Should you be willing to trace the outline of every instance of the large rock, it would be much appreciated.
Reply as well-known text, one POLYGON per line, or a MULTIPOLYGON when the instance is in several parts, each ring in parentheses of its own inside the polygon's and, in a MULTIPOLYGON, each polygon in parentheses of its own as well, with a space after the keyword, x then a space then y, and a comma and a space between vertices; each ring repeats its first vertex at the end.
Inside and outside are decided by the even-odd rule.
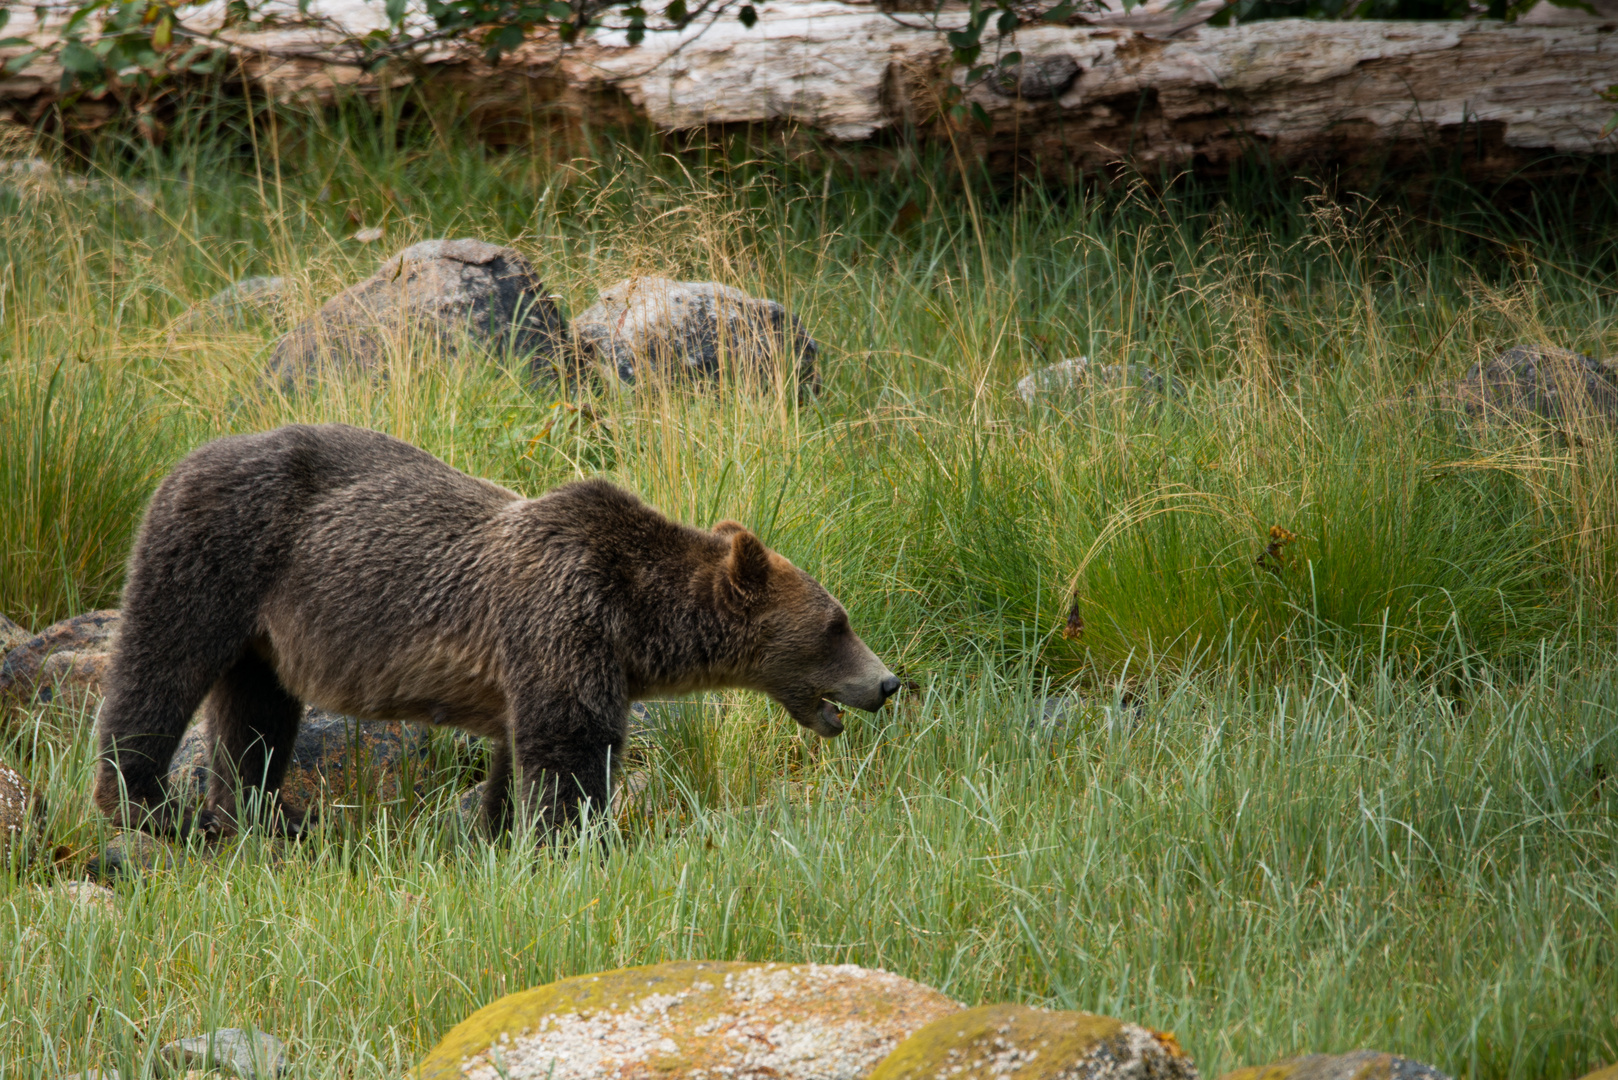
MULTIPOLYGON (((398 722, 365 722, 312 707, 305 714, 281 788, 281 802, 294 819, 329 805, 347 806, 397 800, 407 789, 420 790, 428 767, 429 734, 423 726, 398 722)), ((206 795, 212 742, 205 720, 187 730, 169 767, 168 782, 172 791, 183 800, 199 801, 206 795)))
POLYGON ((1618 369, 1582 354, 1546 345, 1521 345, 1511 348, 1487 364, 1474 365, 1457 388, 1457 396, 1466 410, 1476 415, 1504 412, 1528 413, 1552 420, 1595 418, 1608 422, 1618 419, 1618 369))
POLYGON ((1431 1066, 1392 1054, 1370 1050, 1362 1050, 1338 1055, 1315 1054, 1293 1058, 1263 1066, 1242 1068, 1224 1075, 1220 1080, 1449 1080, 1446 1074, 1431 1066))
POLYGON ((1587 1075, 1581 1080, 1618 1080, 1618 1063, 1598 1070, 1587 1075))
POLYGON ((575 318, 573 329, 582 357, 607 379, 633 384, 649 379, 716 378, 722 373, 772 386, 779 366, 783 378, 796 381, 799 393, 818 391, 817 346, 797 318, 773 300, 752 298, 737 288, 711 282, 681 282, 659 277, 635 277, 603 289, 596 304, 575 318))
POLYGON ((34 791, 19 772, 0 761, 0 865, 4 865, 16 851, 26 856, 26 848, 38 833, 43 816, 43 808, 34 791))
POLYGON ((373 369, 389 344, 432 339, 450 352, 469 341, 485 352, 499 354, 508 350, 527 361, 531 374, 549 375, 558 361, 565 328, 558 307, 528 260, 512 249, 469 239, 445 239, 419 242, 390 259, 372 277, 340 293, 275 344, 269 372, 285 385, 296 385, 332 371, 373 369))
POLYGON ((82 614, 52 625, 42 633, 6 651, 0 666, 0 698, 28 702, 48 702, 65 693, 73 702, 99 696, 119 618, 118 610, 108 609, 82 614))
POLYGON ((961 1007, 937 991, 889 973, 852 966, 793 965, 686 961, 574 977, 499 999, 451 1030, 419 1066, 417 1080, 676 1080, 705 1077, 730 1080, 860 1080, 908 1034, 961 1007))
POLYGON ((1043 398, 1055 402, 1076 400, 1096 393, 1133 387, 1138 398, 1149 401, 1166 397, 1183 395, 1183 386, 1170 375, 1166 377, 1143 363, 1098 363, 1081 356, 1061 360, 1031 373, 1017 382, 1017 394, 1030 407, 1043 398))
POLYGON ((1011 1004, 979 1006, 936 1021, 907 1038, 871 1074, 869 1080, 1196 1080, 1198 1072, 1172 1035, 1114 1019, 1081 1012, 1058 1012, 1011 1004))

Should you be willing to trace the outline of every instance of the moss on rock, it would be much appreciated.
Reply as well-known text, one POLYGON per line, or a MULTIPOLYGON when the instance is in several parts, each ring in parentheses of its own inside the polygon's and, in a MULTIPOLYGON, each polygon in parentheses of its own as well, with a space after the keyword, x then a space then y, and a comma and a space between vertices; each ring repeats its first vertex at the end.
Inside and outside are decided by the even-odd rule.
POLYGON ((1370 1050, 1361 1050, 1339 1055, 1307 1055, 1256 1067, 1246 1067, 1226 1074, 1219 1080, 1449 1080, 1446 1074, 1431 1066, 1392 1054, 1370 1050))
POLYGON ((1195 1080, 1198 1073, 1173 1036, 1110 1018, 1079 1012, 1061 1012, 1000 1003, 966 1010, 934 1022, 903 1041, 872 1073, 869 1080, 1114 1080, 1195 1080))
POLYGON ((961 1007, 935 990, 885 972, 856 967, 685 961, 573 977, 502 998, 477 1012, 449 1032, 417 1069, 418 1080, 496 1080, 672 1080, 684 1076, 697 1080, 860 1080, 908 1034, 961 1007))

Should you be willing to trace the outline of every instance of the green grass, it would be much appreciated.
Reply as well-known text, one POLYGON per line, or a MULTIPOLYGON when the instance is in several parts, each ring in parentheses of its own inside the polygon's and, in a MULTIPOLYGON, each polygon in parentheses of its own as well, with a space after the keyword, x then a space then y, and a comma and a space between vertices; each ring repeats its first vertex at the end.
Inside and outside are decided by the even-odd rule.
POLYGON ((0 753, 48 791, 62 866, 12 866, 0 889, 0 1077, 47 1077, 91 1066, 139 1071, 161 1041, 213 1025, 257 1024, 290 1040, 297 1077, 398 1075, 467 1012, 503 993, 579 971, 683 957, 834 961, 884 966, 970 1001, 1019 1000, 1102 1011, 1175 1032, 1208 1075, 1298 1051, 1388 1048, 1472 1078, 1571 1078, 1618 1057, 1618 558, 1618 443, 1597 425, 1468 424, 1438 393, 1478 359, 1524 339, 1618 354, 1618 187, 1609 180, 1511 203, 1456 190, 1427 205, 1307 196, 1307 188, 1254 180, 1113 190, 965 187, 932 163, 875 180, 722 154, 665 160, 603 140, 592 162, 485 152, 411 125, 340 112, 197 136, 160 150, 102 143, 82 185, 0 189, 0 611, 33 625, 115 602, 142 503, 170 464, 207 437, 298 420, 343 420, 384 429, 525 493, 580 475, 605 474, 692 523, 741 519, 842 597, 863 637, 920 689, 830 744, 796 734, 779 710, 744 694, 686 703, 641 759, 646 795, 606 828, 610 846, 543 853, 465 839, 446 809, 459 773, 425 798, 330 824, 292 851, 250 837, 121 890, 118 916, 74 914, 39 891, 94 852, 103 828, 89 808, 90 719, 59 705, 15 712, 0 731, 0 753), (475 234, 525 251, 572 312, 631 271, 719 279, 786 302, 822 342, 826 393, 802 408, 787 393, 584 392, 600 422, 579 423, 551 388, 525 386, 512 364, 455 364, 401 342, 382 382, 330 382, 315 397, 282 398, 258 382, 275 331, 260 322, 206 332, 180 321, 193 304, 247 273, 288 274, 300 315, 413 239, 475 234), (1029 369, 1078 353, 1172 369, 1189 385, 1186 399, 1149 407, 1112 393, 1075 407, 1025 409, 1011 387, 1029 369), (1274 524, 1301 535, 1277 571, 1254 564, 1274 524), (1056 728, 1038 722, 1046 695, 1081 701, 1056 728), (343 238, 378 221, 389 231, 374 249, 343 238), (1075 602, 1086 625, 1076 642, 1059 633, 1075 602))

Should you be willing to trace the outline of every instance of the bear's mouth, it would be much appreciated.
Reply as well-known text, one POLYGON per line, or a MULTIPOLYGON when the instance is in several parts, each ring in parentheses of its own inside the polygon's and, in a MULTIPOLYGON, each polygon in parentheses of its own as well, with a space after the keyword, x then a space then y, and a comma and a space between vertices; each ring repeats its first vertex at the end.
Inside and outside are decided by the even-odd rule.
POLYGON ((841 707, 829 699, 822 698, 815 713, 816 722, 812 728, 823 737, 830 738, 842 733, 844 729, 841 707))

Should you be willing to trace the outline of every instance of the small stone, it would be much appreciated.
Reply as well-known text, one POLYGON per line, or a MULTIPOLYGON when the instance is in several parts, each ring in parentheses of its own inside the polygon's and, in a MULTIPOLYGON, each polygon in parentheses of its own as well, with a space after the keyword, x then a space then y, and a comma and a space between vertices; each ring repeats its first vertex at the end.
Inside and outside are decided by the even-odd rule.
POLYGON ((1034 101, 1048 100, 1061 96, 1080 73, 1080 65, 1071 57, 1064 53, 1041 57, 1028 57, 1014 64, 997 66, 987 79, 987 86, 1002 97, 1034 101))
POLYGON ((1297 1057, 1263 1066, 1242 1068, 1224 1075, 1220 1080, 1449 1080, 1448 1076, 1436 1068, 1393 1054, 1371 1050, 1362 1050, 1338 1055, 1317 1054, 1297 1057))
POLYGON ((274 1036, 260 1031, 229 1028, 198 1036, 177 1040, 163 1046, 159 1052, 160 1059, 171 1068, 217 1069, 245 1080, 267 1080, 286 1071, 286 1060, 282 1042, 274 1036))
POLYGON ((548 376, 554 371, 566 330, 559 309, 528 260, 516 251, 471 239, 444 239, 418 242, 387 261, 372 277, 340 293, 275 344, 268 369, 271 376, 286 385, 306 383, 331 370, 373 370, 390 342, 422 334, 439 342, 448 353, 469 341, 485 352, 499 353, 507 349, 527 361, 531 376, 548 376))
POLYGON ((152 872, 172 869, 175 863, 174 855, 167 842, 138 830, 124 830, 114 834, 87 869, 91 877, 104 882, 138 877, 152 872))
POLYGON ((1173 1035, 1090 1013, 1053 1011, 1012 1004, 998 1004, 976 1007, 938 1020, 912 1034, 872 1071, 868 1080, 933 1080, 941 1075, 953 1080, 1001 1080, 1012 1073, 1020 1080, 1197 1080, 1197 1069, 1173 1035))
POLYGON ((64 694, 69 700, 85 700, 102 695, 102 684, 119 619, 118 610, 107 609, 85 613, 54 624, 41 633, 7 650, 0 665, 0 697, 27 702, 46 703, 64 694))
POLYGON ((816 363, 818 347, 797 318, 773 300, 752 298, 737 288, 711 282, 681 282, 659 277, 633 277, 603 289, 596 303, 576 318, 573 331, 582 356, 610 382, 633 384, 652 378, 696 377, 715 380, 725 366, 729 373, 773 385, 779 357, 786 361, 785 379, 796 380, 798 393, 816 393, 820 384, 816 363))
POLYGON ((16 854, 25 858, 33 837, 38 835, 43 822, 43 806, 33 790, 20 773, 5 763, 0 761, 0 864, 4 864, 16 854))
POLYGON ((1136 388, 1138 397, 1152 399, 1184 396, 1184 386, 1171 376, 1164 376, 1145 364, 1101 364, 1082 356, 1062 360, 1027 375, 1017 383, 1017 393, 1027 405, 1033 406, 1038 399, 1082 396, 1091 391, 1113 390, 1131 386, 1136 388))
POLYGON ((731 1076, 771 1077, 775 1080, 860 1080, 910 1033, 961 1008, 940 992, 883 971, 852 966, 794 965, 704 961, 683 961, 574 977, 499 999, 451 1030, 418 1067, 416 1080, 686 1080, 731 1076))
POLYGON ((1487 364, 1474 365, 1456 389, 1456 396, 1467 411, 1477 416, 1505 412, 1529 413, 1550 420, 1598 418, 1608 421, 1618 420, 1618 368, 1573 351, 1544 345, 1521 345, 1511 348, 1487 364))
POLYGON ((47 889, 39 890, 48 899, 60 899, 76 907, 92 911, 101 915, 113 915, 119 912, 119 898, 117 893, 107 887, 87 881, 69 881, 59 883, 47 889))
POLYGON ((191 332, 217 330, 242 324, 254 318, 264 318, 279 324, 284 317, 285 299, 288 287, 287 279, 280 276, 254 276, 242 280, 224 288, 205 301, 194 306, 176 321, 175 330, 191 332))

